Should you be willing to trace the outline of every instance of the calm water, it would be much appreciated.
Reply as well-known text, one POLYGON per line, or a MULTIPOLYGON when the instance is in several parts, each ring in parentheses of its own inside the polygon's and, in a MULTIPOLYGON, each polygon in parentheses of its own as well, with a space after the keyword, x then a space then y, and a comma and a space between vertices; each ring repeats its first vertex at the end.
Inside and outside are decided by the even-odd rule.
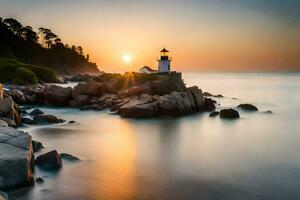
POLYGON ((109 114, 105 111, 98 112, 90 111, 81 112, 75 109, 56 109, 42 108, 45 112, 54 114, 66 120, 76 120, 76 124, 50 126, 31 127, 24 129, 31 133, 34 139, 42 142, 46 148, 43 152, 56 149, 60 152, 70 153, 81 158, 81 162, 64 162, 63 168, 57 172, 50 172, 42 171, 36 168, 35 176, 44 178, 46 183, 30 188, 25 188, 10 193, 11 199, 24 200, 66 200, 131 199, 229 199, 300 199, 300 105, 300 74, 232 74, 214 73, 208 74, 184 73, 184 80, 189 85, 197 85, 204 90, 216 94, 223 94, 226 98, 215 99, 224 107, 234 107, 241 103, 254 103, 261 111, 272 110, 275 114, 267 114, 262 112, 252 113, 240 112, 242 118, 236 121, 228 121, 208 117, 208 113, 178 118, 143 120, 122 119, 118 116, 109 114))

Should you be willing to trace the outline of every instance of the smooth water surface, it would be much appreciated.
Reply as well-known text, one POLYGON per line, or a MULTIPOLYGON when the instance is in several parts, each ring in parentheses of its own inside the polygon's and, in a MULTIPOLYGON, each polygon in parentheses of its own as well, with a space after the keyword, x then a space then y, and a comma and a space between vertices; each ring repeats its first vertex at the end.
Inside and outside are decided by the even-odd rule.
POLYGON ((69 162, 65 161, 62 169, 58 171, 42 171, 36 167, 35 176, 45 178, 45 184, 37 184, 33 187, 10 192, 11 199, 22 200, 58 200, 139 199, 143 200, 170 199, 265 199, 300 199, 300 158, 299 154, 300 146, 300 74, 190 73, 184 73, 184 80, 189 86, 198 85, 202 90, 217 94, 222 94, 226 98, 214 98, 221 104, 218 109, 225 107, 234 107, 241 103, 253 103, 259 108, 260 112, 252 113, 240 112, 242 118, 235 121, 222 120, 218 118, 210 118, 207 113, 177 118, 149 119, 145 120, 123 119, 116 115, 111 115, 106 111, 97 112, 91 111, 81 111, 74 109, 60 109, 42 108, 46 113, 52 113, 66 120, 75 120, 76 124, 69 124, 50 126, 30 127, 23 129, 31 133, 34 139, 42 142, 46 148, 41 152, 46 152, 54 149, 75 155, 82 159, 78 162, 69 162), (272 110, 274 114, 263 113, 267 110, 272 110))

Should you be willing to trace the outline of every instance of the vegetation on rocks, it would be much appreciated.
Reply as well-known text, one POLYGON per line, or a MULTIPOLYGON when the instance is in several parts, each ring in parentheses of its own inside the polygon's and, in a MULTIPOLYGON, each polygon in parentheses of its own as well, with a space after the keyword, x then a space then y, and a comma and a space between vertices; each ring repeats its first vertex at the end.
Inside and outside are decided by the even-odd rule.
POLYGON ((56 73, 52 70, 47 68, 42 67, 38 67, 33 65, 23 63, 14 59, 0 58, 0 82, 5 83, 11 83, 24 85, 25 84, 35 84, 38 82, 56 82, 57 77, 56 73))

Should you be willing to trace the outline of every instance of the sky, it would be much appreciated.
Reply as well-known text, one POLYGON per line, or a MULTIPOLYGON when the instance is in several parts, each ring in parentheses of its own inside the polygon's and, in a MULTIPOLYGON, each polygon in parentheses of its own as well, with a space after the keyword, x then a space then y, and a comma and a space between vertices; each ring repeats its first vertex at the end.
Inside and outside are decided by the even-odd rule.
POLYGON ((42 27, 50 28, 54 33, 58 34, 65 43, 83 46, 84 51, 90 55, 91 60, 97 63, 101 70, 113 72, 135 71, 146 65, 157 69, 157 58, 161 49, 165 47, 169 50, 172 57, 172 69, 178 71, 280 71, 300 71, 300 0, 294 0, 83 0, 0 0, 0 14, 3 18, 12 17, 17 19, 24 25, 30 25, 35 28, 42 27))

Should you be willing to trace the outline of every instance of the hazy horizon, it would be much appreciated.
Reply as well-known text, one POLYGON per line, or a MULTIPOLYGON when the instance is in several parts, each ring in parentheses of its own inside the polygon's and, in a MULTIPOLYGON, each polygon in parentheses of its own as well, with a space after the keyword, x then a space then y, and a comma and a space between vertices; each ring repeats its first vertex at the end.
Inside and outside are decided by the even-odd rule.
POLYGON ((49 1, 45 0, 25 0, 21 2, 16 0, 0 0, 0 17, 14 17, 24 25, 29 25, 35 28, 41 27, 47 27, 60 36, 64 42, 70 44, 81 45, 86 53, 90 54, 91 60, 97 63, 101 70, 108 71, 127 71, 136 70, 145 65, 155 68, 157 64, 156 59, 159 54, 160 49, 164 46, 170 50, 173 58, 172 69, 180 71, 245 71, 249 72, 266 71, 277 71, 281 72, 300 71, 300 1, 294 0, 270 0, 266 1, 254 0, 239 1, 235 0, 213 0, 208 2, 199 0, 189 0, 185 1, 175 0, 154 0, 150 1, 136 0, 116 0, 112 1, 106 0, 101 1, 91 0, 84 1, 74 0, 49 1), (126 63, 122 58, 125 54, 131 56, 132 61, 126 63))

